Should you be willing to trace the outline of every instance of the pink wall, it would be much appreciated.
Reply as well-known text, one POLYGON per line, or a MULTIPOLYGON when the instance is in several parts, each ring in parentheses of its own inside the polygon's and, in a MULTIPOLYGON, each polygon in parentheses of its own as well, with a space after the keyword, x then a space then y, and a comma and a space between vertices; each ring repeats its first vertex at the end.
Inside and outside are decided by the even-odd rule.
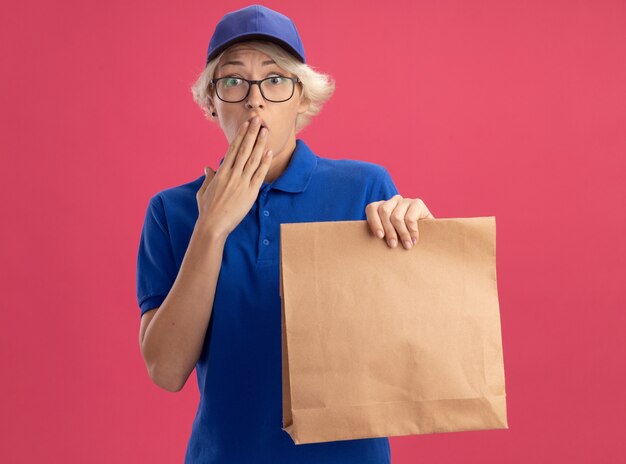
MULTIPOLYGON (((299 135, 322 157, 363 159, 387 166, 403 196, 422 198, 436 217, 497 216, 498 271, 510 429, 391 438, 393 463, 444 463, 625 462, 625 292, 626 2, 617 0, 555 1, 431 1, 343 2, 322 0, 314 2, 263 2, 295 19, 303 39, 309 64, 337 79, 337 92, 312 125, 299 135)), ((204 120, 188 89, 202 67, 211 30, 225 12, 247 5, 243 2, 91 1, 11 2, 0 16, 2 105, 0 131, 2 220, 0 343, 2 370, 0 462, 38 463, 182 462, 198 398, 194 373, 181 393, 171 394, 151 384, 138 348, 139 309, 135 298, 136 250, 148 198, 159 190, 198 178, 206 163, 215 167, 228 146, 220 129, 204 120)))

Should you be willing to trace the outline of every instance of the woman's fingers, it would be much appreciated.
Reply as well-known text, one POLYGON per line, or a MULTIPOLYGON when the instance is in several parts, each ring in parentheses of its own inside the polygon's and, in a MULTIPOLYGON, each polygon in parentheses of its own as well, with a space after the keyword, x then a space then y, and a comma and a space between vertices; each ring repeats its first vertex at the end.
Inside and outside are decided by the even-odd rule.
POLYGON ((400 195, 396 195, 390 200, 396 200, 394 204, 386 205, 384 204, 379 207, 379 213, 385 229, 388 246, 395 248, 398 244, 399 240, 403 245, 406 249, 412 247, 405 245, 407 241, 411 242, 411 237, 405 223, 405 215, 411 201, 405 201, 400 195))
POLYGON ((377 213, 380 219, 384 232, 384 236, 389 246, 394 248, 397 244, 397 240, 398 236, 390 218, 392 213, 402 198, 400 195, 395 195, 390 199, 381 203, 377 209, 377 213))
MULTIPOLYGON (((395 195, 390 200, 373 202, 366 206, 366 211, 367 221, 373 234, 380 238, 385 238, 388 245, 393 248, 397 247, 399 240, 405 249, 410 249, 413 245, 412 236, 416 236, 417 232, 417 227, 416 211, 412 209, 413 201, 410 199, 405 199, 400 195, 395 195)), ((417 214, 419 217, 419 209, 417 214)))
POLYGON ((251 186, 257 194, 266 176, 272 161, 273 154, 272 150, 268 150, 263 153, 259 164, 251 179, 251 186))
POLYGON ((414 200, 410 200, 410 204, 408 208, 404 218, 405 222, 410 234, 411 243, 415 244, 419 239, 418 221, 420 218, 420 206, 419 202, 414 200))
MULTIPOLYGON (((392 212, 389 219, 393 225, 398 236, 398 240, 400 241, 405 249, 410 249, 413 244, 411 234, 407 225, 407 217, 406 219, 407 212, 412 202, 412 199, 400 199, 396 207, 392 212)), ((417 229, 417 225, 415 221, 415 230, 417 229)))
POLYGON ((239 147, 233 166, 233 170, 241 173, 249 157, 256 142, 260 127, 260 119, 256 117, 251 123, 239 147))
POLYGON ((378 213, 378 208, 385 201, 380 201, 372 202, 367 205, 365 210, 368 224, 373 234, 379 238, 383 238, 385 233, 383 227, 382 222, 378 213))
POLYGON ((267 129, 263 127, 260 131, 252 152, 248 158, 246 163, 243 169, 242 176, 244 178, 250 182, 252 176, 256 171, 260 164, 263 156, 266 152, 265 148, 267 140, 267 129))
POLYGON ((422 218, 435 219, 435 218, 421 199, 417 199, 420 203, 421 209, 420 207, 421 213, 420 219, 422 218))
POLYGON ((396 195, 389 200, 385 201, 372 202, 366 206, 366 210, 367 220, 372 232, 380 238, 385 237, 388 245, 391 247, 397 247, 399 240, 405 249, 410 249, 419 239, 418 220, 424 218, 435 219, 421 199, 415 199, 403 198, 399 195, 396 195), (379 234, 382 230, 384 235, 379 234))
POLYGON ((205 178, 200 188, 198 189, 197 196, 203 195, 204 192, 207 188, 211 181, 215 175, 215 171, 211 170, 213 169, 208 166, 205 166, 204 170, 205 176, 205 178))
POLYGON ((239 128, 235 138, 232 143, 231 143, 222 163, 218 170, 225 169, 229 170, 232 169, 238 153, 239 149, 244 137, 247 133, 250 121, 246 121, 239 128))

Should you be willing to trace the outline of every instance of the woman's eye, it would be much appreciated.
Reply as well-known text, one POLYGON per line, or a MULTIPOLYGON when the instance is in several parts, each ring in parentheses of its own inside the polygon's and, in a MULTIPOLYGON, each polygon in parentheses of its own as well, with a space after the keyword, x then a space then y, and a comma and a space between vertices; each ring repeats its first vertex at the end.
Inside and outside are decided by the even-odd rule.
POLYGON ((238 85, 241 83, 241 79, 234 77, 230 77, 223 80, 225 86, 230 87, 238 85))
POLYGON ((280 76, 269 77, 269 82, 274 85, 277 85, 283 83, 284 78, 280 76))

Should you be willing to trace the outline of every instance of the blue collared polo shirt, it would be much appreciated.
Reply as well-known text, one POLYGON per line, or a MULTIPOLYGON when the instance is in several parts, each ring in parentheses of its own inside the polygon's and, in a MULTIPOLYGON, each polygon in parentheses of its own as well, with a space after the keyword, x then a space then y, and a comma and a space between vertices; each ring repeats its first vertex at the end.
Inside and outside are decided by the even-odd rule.
MULTIPOLYGON (((390 445, 387 437, 295 445, 290 436, 282 430, 281 329, 281 301, 279 291, 279 232, 281 223, 357 220, 366 220, 365 207, 370 202, 389 199, 398 192, 387 170, 373 163, 348 159, 334 160, 318 156, 300 139, 296 139, 296 146, 286 170, 271 183, 263 183, 256 200, 247 214, 226 240, 211 316, 202 352, 195 369, 200 393, 200 400, 184 459, 186 464, 390 464, 390 445)), ((137 294, 141 315, 162 303, 173 284, 188 246, 198 214, 196 194, 204 179, 203 175, 194 181, 160 191, 150 198, 140 239, 137 264, 137 294)))

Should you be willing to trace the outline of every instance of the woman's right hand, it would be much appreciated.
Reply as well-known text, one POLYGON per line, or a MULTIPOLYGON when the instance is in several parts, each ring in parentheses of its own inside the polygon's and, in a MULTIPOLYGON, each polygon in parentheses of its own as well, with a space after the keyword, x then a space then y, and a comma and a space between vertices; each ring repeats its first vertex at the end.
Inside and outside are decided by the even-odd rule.
POLYGON ((196 195, 199 213, 197 222, 209 228, 213 233, 226 238, 251 209, 271 164, 272 154, 271 150, 266 151, 267 131, 266 127, 259 131, 260 123, 257 117, 256 123, 247 120, 239 129, 225 156, 223 161, 215 174, 210 168, 205 168, 205 178, 196 195))

